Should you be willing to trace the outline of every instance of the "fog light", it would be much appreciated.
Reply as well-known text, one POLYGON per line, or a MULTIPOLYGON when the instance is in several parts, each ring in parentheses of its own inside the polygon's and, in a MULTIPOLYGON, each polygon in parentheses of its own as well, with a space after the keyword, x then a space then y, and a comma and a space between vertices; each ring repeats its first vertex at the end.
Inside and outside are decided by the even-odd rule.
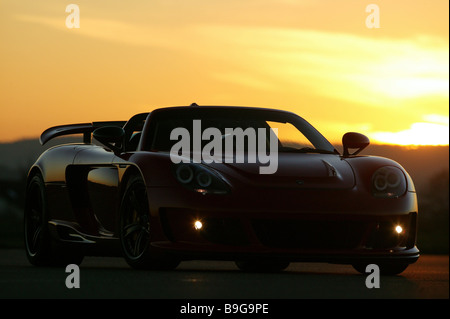
POLYGON ((395 228, 395 231, 399 234, 403 232, 403 228, 399 225, 398 224, 395 228))
POLYGON ((202 222, 198 220, 196 222, 195 220, 194 227, 196 230, 200 230, 203 226, 202 222))

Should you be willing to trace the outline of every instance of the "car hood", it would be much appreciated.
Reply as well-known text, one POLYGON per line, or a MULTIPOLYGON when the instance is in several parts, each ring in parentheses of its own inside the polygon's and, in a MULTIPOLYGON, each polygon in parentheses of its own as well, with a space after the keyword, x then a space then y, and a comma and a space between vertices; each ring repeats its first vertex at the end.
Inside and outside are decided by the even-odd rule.
POLYGON ((279 153, 277 163, 276 171, 272 174, 260 174, 260 168, 269 164, 253 163, 212 163, 207 165, 233 179, 237 179, 254 187, 260 187, 325 188, 344 189, 353 187, 355 183, 355 179, 353 171, 350 165, 338 155, 324 154, 313 154, 279 153))

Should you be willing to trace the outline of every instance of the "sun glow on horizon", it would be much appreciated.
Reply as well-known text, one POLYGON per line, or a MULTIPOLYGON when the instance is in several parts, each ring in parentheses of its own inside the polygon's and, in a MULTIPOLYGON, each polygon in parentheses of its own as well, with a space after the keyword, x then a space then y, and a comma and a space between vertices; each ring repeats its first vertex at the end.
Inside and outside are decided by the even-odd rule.
POLYGON ((393 144, 405 146, 413 145, 411 146, 427 145, 432 146, 449 145, 449 118, 443 116, 432 114, 423 117, 428 122, 423 122, 413 123, 409 129, 396 132, 375 132, 371 134, 371 138, 378 143, 393 144))

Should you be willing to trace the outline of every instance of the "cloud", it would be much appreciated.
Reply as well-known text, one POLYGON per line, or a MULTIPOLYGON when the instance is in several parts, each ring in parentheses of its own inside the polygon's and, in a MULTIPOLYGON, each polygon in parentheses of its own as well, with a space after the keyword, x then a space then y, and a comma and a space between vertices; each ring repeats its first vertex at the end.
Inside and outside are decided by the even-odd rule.
POLYGON ((274 86, 289 88, 304 86, 328 96, 345 100, 379 106, 390 105, 389 101, 432 94, 448 97, 449 74, 448 69, 448 43, 438 38, 427 36, 420 36, 401 40, 369 38, 347 33, 336 33, 312 30, 258 27, 226 26, 204 26, 196 29, 211 41, 208 45, 209 53, 215 49, 224 60, 231 61, 252 72, 257 71, 261 76, 261 80, 270 79, 274 86))
POLYGON ((16 18, 22 21, 43 25, 66 32, 113 43, 150 48, 161 48, 173 50, 179 56, 189 55, 212 62, 207 65, 211 67, 202 71, 208 73, 209 77, 220 82, 290 95, 298 91, 352 103, 382 108, 401 107, 408 109, 411 99, 427 96, 442 97, 448 100, 449 92, 449 52, 447 40, 428 35, 419 35, 402 39, 368 37, 354 34, 294 28, 233 25, 206 23, 185 20, 175 25, 152 23, 125 22, 113 20, 82 17, 80 29, 67 29, 63 19, 28 15, 17 15, 16 18))
POLYGON ((183 36, 181 32, 167 28, 163 28, 153 25, 149 25, 141 26, 137 24, 132 24, 114 20, 91 18, 86 17, 80 18, 80 28, 74 29, 70 29, 66 27, 64 19, 20 14, 15 16, 16 19, 25 22, 37 24, 58 30, 72 33, 81 36, 98 39, 109 42, 134 46, 155 47, 153 46, 168 48, 179 47, 176 40, 180 40, 183 36))
POLYGON ((142 24, 82 17, 80 29, 67 29, 63 19, 28 15, 16 15, 19 20, 42 25, 87 37, 98 39, 110 42, 136 46, 167 48, 221 62, 222 66, 211 69, 211 75, 217 79, 253 87, 270 88, 283 91, 304 87, 318 94, 347 101, 382 107, 391 106, 393 101, 429 95, 443 96, 448 98, 449 74, 448 41, 436 37, 421 35, 405 39, 371 38, 353 34, 291 28, 206 24, 185 21, 175 25, 151 23, 142 24))

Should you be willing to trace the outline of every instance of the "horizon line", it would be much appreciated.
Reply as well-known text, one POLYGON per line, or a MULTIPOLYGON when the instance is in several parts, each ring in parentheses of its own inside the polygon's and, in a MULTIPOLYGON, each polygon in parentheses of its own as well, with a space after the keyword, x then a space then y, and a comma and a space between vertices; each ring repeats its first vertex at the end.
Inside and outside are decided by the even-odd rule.
MULTIPOLYGON (((402 144, 388 143, 375 141, 371 141, 369 146, 375 145, 378 146, 396 146, 408 148, 431 147, 449 147, 450 144, 402 144)), ((18 138, 11 140, 0 140, 0 144, 13 144, 28 141, 34 140, 39 141, 39 136, 34 137, 28 137, 18 138)), ((72 134, 74 135, 56 137, 54 140, 63 139, 68 139, 72 138, 75 139, 80 138, 80 143, 82 143, 82 134, 72 134)), ((338 141, 328 140, 334 146, 342 146, 342 141, 338 141)))

